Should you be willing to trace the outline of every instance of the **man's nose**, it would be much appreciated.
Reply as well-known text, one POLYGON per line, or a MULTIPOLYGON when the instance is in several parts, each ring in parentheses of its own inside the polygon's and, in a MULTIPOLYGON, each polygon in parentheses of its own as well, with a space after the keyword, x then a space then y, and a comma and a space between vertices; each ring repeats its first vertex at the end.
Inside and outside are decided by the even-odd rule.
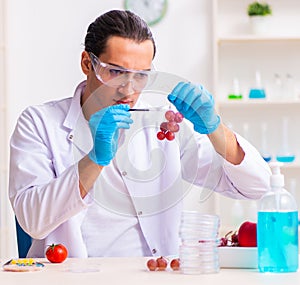
POLYGON ((135 93, 133 80, 129 80, 127 81, 122 84, 121 85, 119 89, 119 92, 123 94, 128 96, 129 95, 133 95, 135 93))

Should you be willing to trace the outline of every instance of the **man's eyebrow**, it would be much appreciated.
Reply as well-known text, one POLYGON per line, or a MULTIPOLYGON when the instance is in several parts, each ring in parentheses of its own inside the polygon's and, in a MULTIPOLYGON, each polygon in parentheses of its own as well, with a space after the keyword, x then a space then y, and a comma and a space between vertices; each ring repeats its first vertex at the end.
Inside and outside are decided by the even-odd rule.
POLYGON ((147 71, 151 71, 151 67, 150 69, 138 70, 129 69, 119 65, 112 63, 108 62, 107 64, 108 64, 115 67, 119 68, 123 70, 128 70, 140 72, 147 71))

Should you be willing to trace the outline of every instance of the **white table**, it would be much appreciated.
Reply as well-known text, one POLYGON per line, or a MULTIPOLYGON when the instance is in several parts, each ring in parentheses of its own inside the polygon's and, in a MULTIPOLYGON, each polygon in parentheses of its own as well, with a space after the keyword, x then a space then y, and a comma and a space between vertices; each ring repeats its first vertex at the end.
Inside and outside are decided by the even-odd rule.
POLYGON ((116 284, 137 285, 178 285, 199 284, 208 285, 221 284, 258 285, 256 284, 269 285, 300 284, 300 271, 293 273, 284 273, 270 274, 260 273, 255 269, 225 269, 221 268, 220 272, 215 274, 189 275, 185 275, 179 272, 175 272, 170 270, 159 272, 158 271, 152 272, 148 271, 146 267, 146 261, 150 258, 100 258, 78 259, 69 258, 61 264, 51 264, 44 259, 38 260, 43 262, 46 265, 42 271, 34 272, 10 272, 0 271, 0 285, 32 285, 36 284, 43 285, 54 285, 58 284, 69 285, 112 285, 116 284))

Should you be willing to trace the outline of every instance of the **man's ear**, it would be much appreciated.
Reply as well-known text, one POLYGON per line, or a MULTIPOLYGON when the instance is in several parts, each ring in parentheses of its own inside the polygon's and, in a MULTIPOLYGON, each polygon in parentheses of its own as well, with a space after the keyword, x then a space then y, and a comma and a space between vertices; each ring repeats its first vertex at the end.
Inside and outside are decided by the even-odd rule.
POLYGON ((82 70, 85 75, 88 75, 92 68, 91 63, 91 62, 88 52, 84 51, 83 51, 81 55, 81 66, 82 70))

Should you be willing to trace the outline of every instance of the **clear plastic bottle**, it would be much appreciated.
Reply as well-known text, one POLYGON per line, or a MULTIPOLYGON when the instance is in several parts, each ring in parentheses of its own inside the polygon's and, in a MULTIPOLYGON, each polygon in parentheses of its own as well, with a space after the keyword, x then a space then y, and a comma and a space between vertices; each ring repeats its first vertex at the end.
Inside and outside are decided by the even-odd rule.
POLYGON ((286 163, 290 163, 294 161, 295 159, 295 155, 293 151, 291 150, 289 142, 289 118, 286 116, 285 115, 282 119, 282 131, 281 140, 282 140, 280 149, 277 154, 276 156, 276 160, 279 162, 286 163))
POLYGON ((279 74, 277 73, 275 73, 274 76, 274 89, 271 98, 274 102, 275 101, 283 100, 284 96, 283 96, 284 94, 283 83, 281 78, 279 74))
POLYGON ((270 152, 269 151, 267 141, 267 129, 268 127, 266 122, 262 122, 261 125, 261 147, 260 152, 263 158, 266 162, 270 162, 272 160, 272 156, 270 152))
POLYGON ((288 100, 295 100, 295 85, 294 80, 291 74, 287 73, 286 75, 285 94, 285 99, 288 100))
POLYGON ((295 272, 298 268, 298 211, 296 202, 293 196, 288 191, 283 188, 284 184, 284 177, 280 172, 280 163, 270 163, 272 170, 271 182, 270 182, 271 190, 264 195, 259 202, 258 211, 257 234, 258 258, 258 268, 260 272, 295 272))

